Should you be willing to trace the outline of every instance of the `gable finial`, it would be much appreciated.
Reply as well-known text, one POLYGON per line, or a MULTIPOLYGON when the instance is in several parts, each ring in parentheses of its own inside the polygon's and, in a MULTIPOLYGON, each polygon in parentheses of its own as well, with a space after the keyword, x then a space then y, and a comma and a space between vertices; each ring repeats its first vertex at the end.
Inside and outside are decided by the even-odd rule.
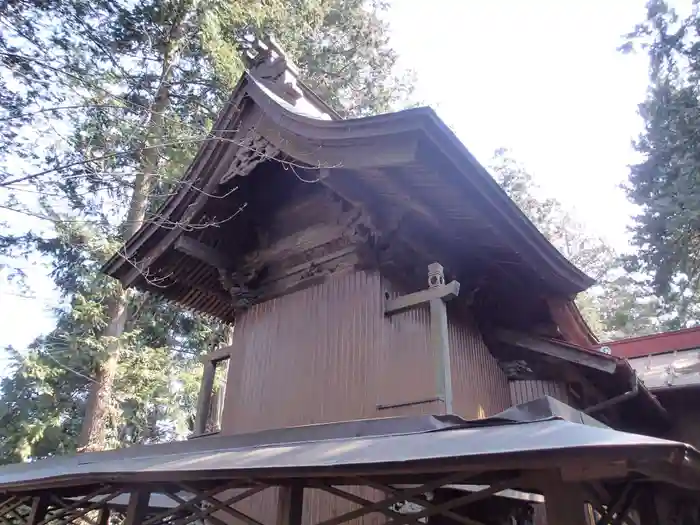
POLYGON ((244 48, 244 58, 249 72, 254 78, 262 83, 275 94, 292 104, 304 96, 296 81, 299 73, 297 68, 272 35, 258 37, 251 34, 244 38, 242 44, 244 48))

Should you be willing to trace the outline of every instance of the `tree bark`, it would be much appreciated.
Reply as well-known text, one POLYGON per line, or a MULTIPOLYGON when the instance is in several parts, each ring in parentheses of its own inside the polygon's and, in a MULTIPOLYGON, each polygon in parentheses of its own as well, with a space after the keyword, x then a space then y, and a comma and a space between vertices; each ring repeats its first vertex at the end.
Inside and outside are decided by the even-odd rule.
MULTIPOLYGON (((170 95, 169 84, 173 69, 179 58, 178 49, 184 36, 187 17, 196 7, 194 2, 190 5, 184 0, 181 11, 176 15, 167 40, 163 46, 163 60, 160 80, 146 124, 147 130, 144 142, 124 230, 124 239, 127 240, 137 232, 144 223, 151 189, 157 173, 159 154, 157 144, 161 143, 164 111, 168 108, 170 95)), ((117 374, 121 348, 120 338, 123 334, 128 320, 129 291, 119 286, 114 296, 107 303, 108 324, 103 336, 111 339, 104 361, 98 364, 94 379, 90 387, 78 450, 82 452, 104 450, 107 445, 108 422, 113 413, 113 388, 117 374)))

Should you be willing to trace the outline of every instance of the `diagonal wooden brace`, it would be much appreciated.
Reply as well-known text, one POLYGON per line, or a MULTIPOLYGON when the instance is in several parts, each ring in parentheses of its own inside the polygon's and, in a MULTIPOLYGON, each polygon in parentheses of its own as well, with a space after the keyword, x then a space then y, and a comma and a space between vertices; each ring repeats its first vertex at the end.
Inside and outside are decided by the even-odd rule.
POLYGON ((402 490, 400 495, 394 495, 338 516, 336 516, 315 525, 337 525, 344 523, 371 513, 382 512, 383 509, 405 500, 410 497, 430 491, 443 486, 466 481, 475 474, 469 475, 461 472, 459 473, 453 473, 449 475, 416 487, 402 490))
POLYGON ((389 521, 384 525, 403 525, 423 517, 429 517, 442 514, 446 511, 484 499, 504 490, 510 488, 519 482, 521 478, 515 478, 495 483, 488 488, 462 496, 438 505, 434 505, 420 512, 413 514, 409 517, 403 517, 389 521))
MULTIPOLYGON (((394 496, 402 496, 405 492, 392 486, 367 480, 363 480, 363 483, 368 486, 375 489, 394 496)), ((477 521, 460 515, 449 510, 446 510, 442 512, 444 516, 464 525, 484 525, 477 521)), ((410 496, 403 496, 405 500, 421 506, 426 509, 430 509, 435 507, 435 505, 420 495, 412 495, 410 496)))

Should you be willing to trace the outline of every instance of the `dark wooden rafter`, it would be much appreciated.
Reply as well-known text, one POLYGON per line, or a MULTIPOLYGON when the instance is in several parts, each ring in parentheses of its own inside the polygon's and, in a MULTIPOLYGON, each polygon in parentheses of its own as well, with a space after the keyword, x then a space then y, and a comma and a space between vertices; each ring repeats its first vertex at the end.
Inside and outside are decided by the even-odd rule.
POLYGON ((229 269, 230 261, 222 252, 199 241, 183 235, 177 239, 174 245, 175 250, 185 254, 209 265, 219 270, 225 271, 229 269))
MULTIPOLYGON (((378 242, 382 251, 403 222, 412 222, 402 242, 427 255, 426 260, 441 260, 452 277, 464 279, 458 272, 469 272, 465 267, 483 256, 482 265, 489 261, 488 253, 481 254, 480 243, 486 238, 494 249, 510 250, 515 262, 531 267, 515 280, 538 274, 553 293, 568 295, 587 287, 591 282, 557 254, 495 183, 431 111, 424 109, 344 122, 311 118, 290 110, 270 93, 285 96, 287 89, 277 92, 277 83, 288 76, 287 71, 275 80, 261 80, 246 75, 217 122, 216 129, 222 140, 210 141, 200 149, 177 194, 170 198, 158 214, 162 219, 146 226, 104 267, 107 273, 120 279, 125 286, 145 286, 140 271, 124 261, 144 261, 153 266, 170 250, 186 251, 192 256, 210 261, 219 268, 223 262, 210 250, 197 250, 186 241, 178 242, 190 222, 221 205, 211 195, 219 196, 230 181, 250 176, 253 169, 271 159, 282 163, 293 179, 304 165, 316 171, 318 181, 368 216, 377 220, 369 234, 369 242, 378 242), (493 229, 493 235, 474 235, 473 229, 483 232, 493 229), (455 242, 455 232, 459 232, 464 242, 455 242), (473 212, 465 209, 478 211, 478 221, 474 222, 473 212)), ((303 89, 304 96, 318 109, 319 118, 329 112, 303 89)), ((236 268, 244 262, 236 255, 236 268)), ((276 71, 282 66, 280 61, 272 68, 276 71)), ((209 310, 221 308, 209 305, 209 310)))
MULTIPOLYGON (((229 295, 231 300, 244 306, 250 303, 249 299, 255 295, 248 287, 249 283, 254 280, 260 269, 250 268, 245 276, 239 272, 230 272, 232 264, 230 260, 224 253, 197 240, 183 235, 174 242, 174 249, 210 266, 218 272, 220 285, 229 295)), ((196 288, 197 284, 193 283, 190 285, 196 288)), ((208 290, 212 292, 216 295, 216 291, 208 290)))
POLYGON ((612 359, 602 354, 597 355, 593 352, 586 351, 568 346, 564 343, 560 344, 554 341, 540 338, 524 333, 508 330, 498 330, 492 335, 499 343, 515 347, 551 358, 562 360, 587 367, 610 374, 614 373, 617 367, 617 363, 612 359))

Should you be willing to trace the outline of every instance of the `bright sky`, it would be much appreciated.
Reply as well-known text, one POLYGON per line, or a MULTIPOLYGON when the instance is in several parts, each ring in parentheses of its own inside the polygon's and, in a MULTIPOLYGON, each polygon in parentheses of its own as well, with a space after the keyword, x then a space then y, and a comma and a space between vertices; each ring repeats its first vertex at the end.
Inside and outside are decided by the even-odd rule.
MULTIPOLYGON (((635 159, 630 143, 642 127, 635 108, 645 95, 647 76, 646 57, 622 55, 616 51, 624 35, 644 18, 644 0, 395 0, 391 17, 394 45, 402 57, 403 65, 416 71, 418 97, 433 106, 477 158, 485 164, 497 147, 507 147, 534 175, 545 192, 565 203, 591 231, 602 235, 619 248, 625 249, 625 230, 632 209, 618 186, 627 176, 627 165, 635 159)), ((37 300, 20 298, 0 280, 0 348, 10 344, 22 348, 40 333, 52 327, 48 308, 54 303, 50 282, 41 267, 30 267, 30 280, 37 300)))

